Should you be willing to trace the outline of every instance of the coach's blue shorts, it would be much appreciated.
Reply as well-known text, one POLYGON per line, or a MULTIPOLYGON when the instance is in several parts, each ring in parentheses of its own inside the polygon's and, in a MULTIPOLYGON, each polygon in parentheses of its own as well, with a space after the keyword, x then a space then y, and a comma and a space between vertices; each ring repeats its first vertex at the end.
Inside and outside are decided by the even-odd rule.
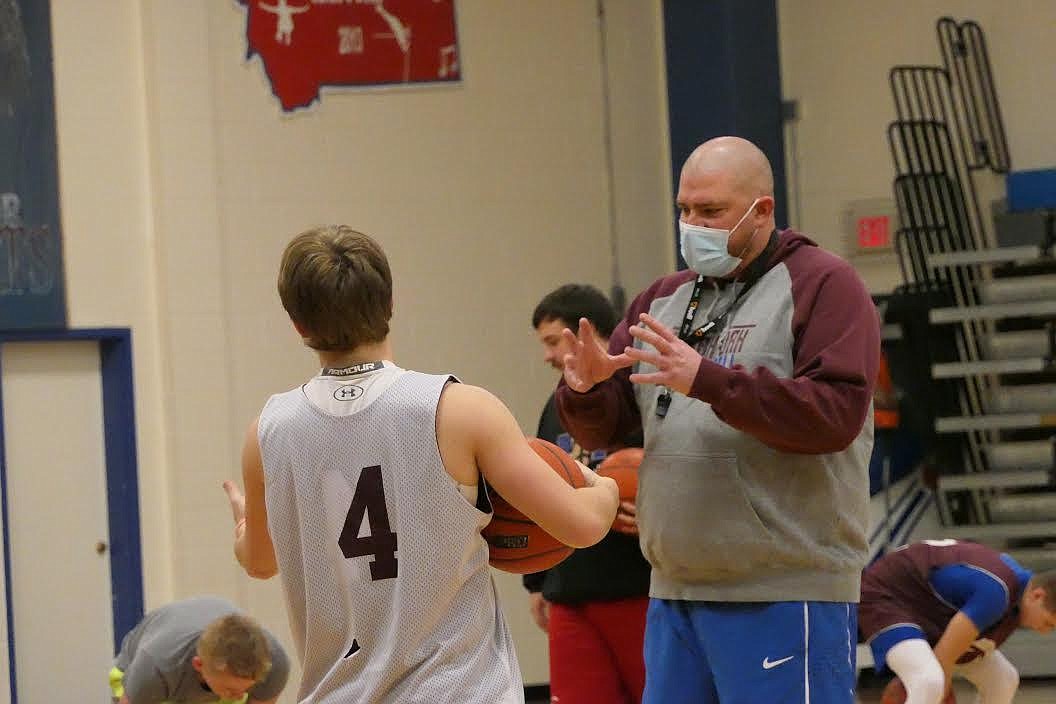
POLYGON ((856 679, 857 604, 839 602, 790 602, 734 603, 682 601, 650 599, 645 638, 646 685, 642 704, 799 704, 853 704, 856 679))

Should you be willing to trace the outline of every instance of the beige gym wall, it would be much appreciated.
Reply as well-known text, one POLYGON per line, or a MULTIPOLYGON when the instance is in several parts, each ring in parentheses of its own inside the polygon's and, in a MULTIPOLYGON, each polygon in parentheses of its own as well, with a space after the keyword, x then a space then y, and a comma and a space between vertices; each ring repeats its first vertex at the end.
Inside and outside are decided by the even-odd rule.
POLYGON ((158 292, 158 256, 150 168, 150 126, 147 117, 140 6, 135 0, 88 4, 74 0, 51 1, 61 211, 67 292, 68 322, 70 327, 128 326, 133 330, 134 371, 144 588, 151 606, 172 599, 174 568, 167 437, 164 338, 164 303, 158 292))
MULTIPOLYGON (((284 240, 309 224, 345 221, 377 236, 390 252, 397 280, 394 338, 400 362, 429 371, 449 370, 499 393, 529 431, 555 378, 541 363, 528 323, 539 295, 565 281, 588 281, 609 289, 611 203, 625 285, 630 296, 671 266, 670 207, 660 0, 607 0, 616 177, 613 196, 606 186, 600 61, 593 0, 461 0, 457 3, 464 81, 460 86, 388 91, 327 91, 319 105, 292 116, 282 115, 257 59, 245 61, 244 12, 233 0, 52 1, 62 206, 71 327, 128 325, 134 334, 144 570, 148 607, 202 591, 227 595, 249 607, 282 635, 286 626, 277 583, 253 583, 241 576, 230 555, 230 522, 219 481, 235 474, 242 431, 270 392, 296 384, 313 371, 313 360, 291 333, 274 294, 275 267, 284 240)), ((784 94, 802 101, 797 138, 801 206, 792 221, 825 245, 841 251, 840 212, 849 199, 890 196, 892 169, 884 134, 893 114, 886 75, 894 63, 938 61, 933 21, 944 13, 980 21, 987 35, 1015 167, 1050 167, 1056 160, 1048 115, 1053 115, 1056 5, 1046 0, 849 2, 842 0, 779 0, 784 94)), ((546 678, 541 634, 528 621, 516 578, 500 578, 528 681, 546 678)), ((874 291, 888 290, 898 277, 890 263, 859 266, 874 291)))
MULTIPOLYGON (((788 159, 789 197, 793 200, 797 170, 801 207, 790 204, 790 221, 823 244, 847 256, 842 234, 841 213, 849 201, 866 198, 892 198, 893 168, 886 135, 887 124, 895 118, 887 72, 896 64, 937 65, 942 61, 934 25, 942 15, 980 23, 986 38, 1014 169, 1051 168, 1056 164, 1056 141, 1052 137, 1052 115, 1056 114, 1056 44, 1052 40, 1056 19, 1056 4, 1050 0, 891 0, 881 3, 839 0, 778 0, 783 96, 800 101, 801 120, 785 134, 795 137, 798 171, 788 159)), ((901 280, 893 255, 856 257, 855 264, 874 293, 887 292, 901 280)), ((983 207, 989 212, 989 200, 1003 195, 1003 177, 981 176, 979 181, 983 207)))
MULTIPOLYGON (((321 103, 292 115, 282 114, 258 59, 245 60, 245 11, 237 3, 212 0, 86 3, 77 0, 52 0, 60 162, 71 325, 127 325, 134 328, 146 606, 202 592, 234 597, 283 637, 287 634, 278 581, 255 583, 242 576, 231 555, 231 520, 219 482, 235 475, 243 431, 271 393, 295 385, 314 373, 315 360, 293 333, 278 303, 273 284, 281 248, 292 235, 311 225, 343 221, 376 236, 388 250, 396 277, 395 349, 400 364, 428 371, 450 371, 505 398, 526 431, 531 431, 556 377, 542 362, 530 325, 530 312, 542 294, 565 281, 591 282, 608 291, 611 281, 610 213, 615 226, 625 287, 632 295, 672 266, 670 192, 659 0, 607 0, 609 83, 613 105, 615 183, 607 183, 600 48, 594 0, 464 0, 456 3, 464 80, 460 85, 383 91, 325 90, 321 103)), ((498 576, 527 682, 546 681, 545 637, 530 621, 518 577, 498 576)))

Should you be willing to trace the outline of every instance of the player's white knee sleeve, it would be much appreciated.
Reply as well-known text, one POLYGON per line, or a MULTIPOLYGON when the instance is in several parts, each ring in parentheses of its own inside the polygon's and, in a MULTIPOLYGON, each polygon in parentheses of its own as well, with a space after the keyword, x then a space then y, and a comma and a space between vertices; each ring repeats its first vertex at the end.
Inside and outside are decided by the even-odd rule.
POLYGON ((1011 704, 1019 685, 1019 673, 1011 662, 999 651, 995 650, 985 656, 957 668, 957 673, 965 677, 977 688, 979 695, 977 701, 981 704, 1011 704))
POLYGON ((928 643, 922 639, 909 639, 895 644, 886 654, 886 665, 900 678, 907 692, 906 704, 940 704, 945 692, 945 678, 942 668, 928 643))

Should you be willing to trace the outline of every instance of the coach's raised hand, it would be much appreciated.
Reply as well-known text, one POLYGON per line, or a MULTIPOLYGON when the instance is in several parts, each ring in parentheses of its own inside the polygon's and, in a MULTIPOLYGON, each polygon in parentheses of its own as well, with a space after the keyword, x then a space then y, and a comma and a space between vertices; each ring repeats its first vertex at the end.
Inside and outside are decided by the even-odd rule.
POLYGON ((574 334, 570 329, 566 328, 563 332, 564 337, 571 344, 572 352, 565 355, 563 372, 564 378, 569 387, 578 392, 588 392, 594 385, 611 377, 617 369, 629 366, 632 362, 626 354, 610 355, 599 341, 590 322, 585 317, 579 320, 578 334, 574 334))
POLYGON ((628 346, 625 351, 629 359, 651 365, 655 368, 656 372, 631 374, 630 381, 637 384, 657 384, 685 395, 689 394, 703 357, 692 347, 676 336, 672 330, 648 314, 643 313, 639 316, 641 325, 633 327, 629 331, 632 337, 652 347, 652 350, 628 346))

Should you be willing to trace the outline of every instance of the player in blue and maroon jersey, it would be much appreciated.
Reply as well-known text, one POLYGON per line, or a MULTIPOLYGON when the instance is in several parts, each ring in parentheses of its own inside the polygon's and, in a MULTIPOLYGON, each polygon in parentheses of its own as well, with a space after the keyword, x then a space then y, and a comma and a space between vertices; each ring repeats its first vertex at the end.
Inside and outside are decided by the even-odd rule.
POLYGON ((860 632, 871 646, 877 671, 892 670, 906 690, 906 704, 938 704, 949 690, 954 672, 972 682, 979 691, 981 704, 1010 704, 1020 681, 1017 670, 997 649, 1017 628, 1027 628, 1046 634, 1056 626, 1056 570, 1035 574, 1019 565, 1011 557, 983 545, 953 540, 928 540, 901 548, 877 560, 863 573, 859 620, 860 632))

